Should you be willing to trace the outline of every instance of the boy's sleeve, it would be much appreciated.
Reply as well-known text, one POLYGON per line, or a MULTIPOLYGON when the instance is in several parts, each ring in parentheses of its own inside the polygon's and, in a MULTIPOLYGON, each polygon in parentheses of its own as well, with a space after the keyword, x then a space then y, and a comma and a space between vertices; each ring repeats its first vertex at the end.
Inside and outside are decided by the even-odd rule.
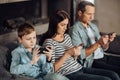
POLYGON ((45 66, 44 64, 42 71, 43 69, 43 73, 48 74, 46 73, 52 72, 53 68, 53 64, 51 63, 46 62, 45 66))
POLYGON ((20 75, 25 75, 33 77, 35 77, 42 72, 38 70, 39 69, 34 66, 30 64, 30 62, 22 64, 20 64, 20 59, 22 58, 19 58, 23 56, 20 56, 20 54, 18 52, 14 51, 12 53, 12 60, 10 68, 10 72, 13 74, 20 75), (38 71, 39 71, 39 72, 38 73, 38 71))
POLYGON ((10 68, 10 72, 14 74, 22 74, 29 70, 29 69, 32 65, 29 63, 24 64, 20 64, 20 57, 22 56, 18 55, 20 54, 14 51, 12 53, 12 60, 10 68))

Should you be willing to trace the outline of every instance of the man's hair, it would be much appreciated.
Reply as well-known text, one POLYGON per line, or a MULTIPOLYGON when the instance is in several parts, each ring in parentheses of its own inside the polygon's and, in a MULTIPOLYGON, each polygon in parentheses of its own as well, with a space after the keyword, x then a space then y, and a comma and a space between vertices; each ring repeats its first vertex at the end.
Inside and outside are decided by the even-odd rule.
POLYGON ((23 36, 31 33, 36 30, 34 29, 35 28, 31 25, 27 23, 23 23, 25 24, 21 24, 18 28, 17 33, 18 31, 18 37, 22 38, 23 36))
POLYGON ((81 11, 83 14, 85 11, 85 7, 88 6, 94 6, 92 7, 96 6, 92 3, 88 1, 81 1, 78 5, 78 7, 77 11, 81 11))

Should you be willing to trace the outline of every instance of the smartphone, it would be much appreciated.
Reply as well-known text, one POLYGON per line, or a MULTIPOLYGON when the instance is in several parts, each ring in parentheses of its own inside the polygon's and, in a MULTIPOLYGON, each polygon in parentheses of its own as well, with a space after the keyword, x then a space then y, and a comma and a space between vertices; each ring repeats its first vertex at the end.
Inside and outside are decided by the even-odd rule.
POLYGON ((110 33, 105 33, 102 35, 108 35, 109 38, 113 33, 114 33, 116 32, 112 32, 110 33))
MULTIPOLYGON (((44 47, 40 47, 39 50, 40 52, 37 54, 43 54, 43 51, 49 51, 44 47)), ((47 47, 50 49, 52 47, 47 47)))
POLYGON ((110 36, 114 33, 114 32, 110 33, 107 34, 110 36))
POLYGON ((83 46, 83 43, 81 43, 80 46, 83 46))

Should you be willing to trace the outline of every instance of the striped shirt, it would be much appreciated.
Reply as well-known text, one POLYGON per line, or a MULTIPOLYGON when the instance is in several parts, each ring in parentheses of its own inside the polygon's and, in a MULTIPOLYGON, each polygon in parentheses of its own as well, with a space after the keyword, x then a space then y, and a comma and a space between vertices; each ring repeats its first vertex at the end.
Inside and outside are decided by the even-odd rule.
MULTIPOLYGON (((52 39, 46 39, 43 45, 44 46, 53 46, 54 47, 52 55, 52 62, 54 63, 62 57, 66 50, 70 48, 71 46, 72 48, 72 44, 70 36, 67 34, 64 35, 64 40, 62 42, 58 42, 52 39)), ((67 75, 77 71, 83 68, 82 67, 76 60, 75 61, 73 57, 69 57, 59 69, 57 72, 63 74, 63 75, 67 75)))

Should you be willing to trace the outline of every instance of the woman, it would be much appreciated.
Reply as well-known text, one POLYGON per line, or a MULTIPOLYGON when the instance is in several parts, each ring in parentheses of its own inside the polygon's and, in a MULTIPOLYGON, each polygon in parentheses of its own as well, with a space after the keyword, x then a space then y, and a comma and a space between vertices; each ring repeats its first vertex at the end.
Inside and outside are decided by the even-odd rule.
POLYGON ((54 65, 54 71, 61 74, 66 76, 67 77, 71 80, 119 80, 119 79, 118 75, 114 72, 106 70, 98 69, 87 68, 83 68, 76 60, 77 56, 81 55, 80 54, 80 51, 82 47, 83 46, 72 46, 72 44, 70 36, 66 33, 68 29, 68 27, 69 19, 70 19, 67 13, 63 10, 58 10, 60 11, 57 11, 55 15, 51 18, 49 22, 49 26, 48 31, 44 34, 43 39, 44 37, 43 42, 44 40, 43 46, 52 46, 54 47, 52 55, 52 61, 54 65), (115 76, 112 76, 113 75, 115 76))

